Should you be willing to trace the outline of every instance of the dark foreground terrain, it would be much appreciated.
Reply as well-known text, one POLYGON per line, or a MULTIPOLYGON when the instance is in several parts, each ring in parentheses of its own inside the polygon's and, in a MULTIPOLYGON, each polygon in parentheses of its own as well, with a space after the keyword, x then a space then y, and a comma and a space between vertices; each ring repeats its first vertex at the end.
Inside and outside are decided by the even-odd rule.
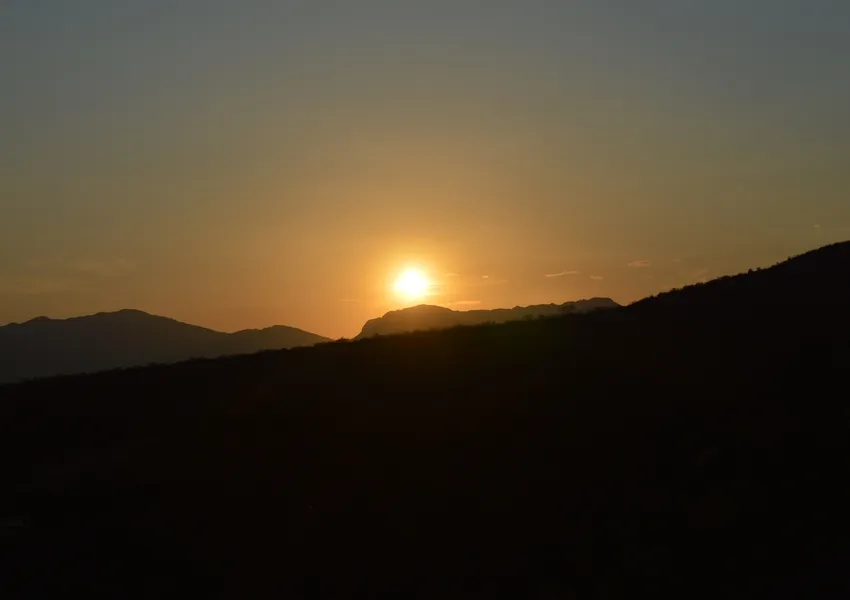
POLYGON ((48 380, 0 389, 2 597, 236 597, 601 598, 783 598, 846 597, 850 589, 850 410, 850 243, 824 248, 770 268, 677 291, 626 307, 591 314, 322 345, 312 348, 48 380))

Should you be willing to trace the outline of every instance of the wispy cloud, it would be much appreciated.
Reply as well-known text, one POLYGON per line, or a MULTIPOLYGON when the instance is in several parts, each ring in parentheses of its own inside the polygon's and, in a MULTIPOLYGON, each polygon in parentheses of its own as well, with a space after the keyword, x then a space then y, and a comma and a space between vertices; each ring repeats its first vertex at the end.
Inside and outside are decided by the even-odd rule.
POLYGON ((572 271, 564 271, 556 273, 545 274, 544 277, 547 278, 557 278, 565 276, 574 275, 578 275, 579 271, 570 270, 572 271))
POLYGON ((461 276, 457 273, 451 272, 445 274, 445 277, 450 278, 457 277, 461 276))
POLYGON ((340 303, 359 303, 360 301, 359 299, 353 298, 344 298, 339 300, 340 303))
POLYGON ((628 266, 632 268, 647 268, 652 266, 651 262, 647 260, 636 260, 629 263, 628 262, 628 266))
POLYGON ((596 281, 600 281, 604 279, 604 277, 599 275, 591 275, 589 278, 592 280, 596 281))
POLYGON ((684 261, 682 259, 678 258, 673 258, 675 259, 670 259, 670 262, 676 264, 680 264, 684 261))
POLYGON ((821 225, 819 224, 813 224, 812 227, 814 229, 820 229, 821 227, 821 225))
POLYGON ((489 276, 482 281, 480 285, 489 286, 501 285, 509 282, 507 279, 501 279, 494 277, 489 276))

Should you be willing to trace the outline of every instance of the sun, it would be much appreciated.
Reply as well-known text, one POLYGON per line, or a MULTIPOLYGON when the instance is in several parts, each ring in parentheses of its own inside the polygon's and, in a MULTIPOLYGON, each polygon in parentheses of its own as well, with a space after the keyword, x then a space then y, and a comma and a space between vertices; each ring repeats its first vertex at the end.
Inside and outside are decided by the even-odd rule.
POLYGON ((393 284, 393 290, 397 296, 407 301, 420 300, 426 297, 432 285, 425 273, 421 270, 416 268, 408 268, 401 272, 395 280, 393 284))

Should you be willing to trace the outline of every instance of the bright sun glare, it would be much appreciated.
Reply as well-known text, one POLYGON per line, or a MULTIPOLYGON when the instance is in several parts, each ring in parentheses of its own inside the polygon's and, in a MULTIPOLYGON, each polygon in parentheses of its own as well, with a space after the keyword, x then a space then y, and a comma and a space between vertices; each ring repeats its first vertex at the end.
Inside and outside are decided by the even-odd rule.
POLYGON ((401 298, 407 301, 416 300, 420 300, 427 296, 431 283, 428 278, 421 270, 414 268, 409 268, 400 273, 393 284, 393 288, 396 294, 401 298))

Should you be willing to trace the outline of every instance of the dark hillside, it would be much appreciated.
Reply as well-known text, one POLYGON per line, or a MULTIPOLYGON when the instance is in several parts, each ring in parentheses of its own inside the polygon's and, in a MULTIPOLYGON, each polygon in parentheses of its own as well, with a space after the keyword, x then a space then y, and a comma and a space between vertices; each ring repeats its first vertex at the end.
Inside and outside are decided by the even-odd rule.
POLYGON ((623 308, 587 314, 377 338, 275 352, 40 381, 0 389, 0 434, 5 597, 53 597, 79 591, 111 597, 342 597, 369 596, 559 598, 753 598, 842 597, 850 591, 845 568, 850 557, 850 411, 846 400, 850 372, 850 244, 837 244, 756 272, 676 291, 623 308))
POLYGON ((751 270, 747 273, 725 277, 642 300, 631 305, 631 309, 657 313, 690 312, 701 310, 743 310, 752 311, 826 307, 835 308, 842 304, 846 307, 847 295, 850 284, 850 241, 830 245, 792 258, 768 269, 751 270))

